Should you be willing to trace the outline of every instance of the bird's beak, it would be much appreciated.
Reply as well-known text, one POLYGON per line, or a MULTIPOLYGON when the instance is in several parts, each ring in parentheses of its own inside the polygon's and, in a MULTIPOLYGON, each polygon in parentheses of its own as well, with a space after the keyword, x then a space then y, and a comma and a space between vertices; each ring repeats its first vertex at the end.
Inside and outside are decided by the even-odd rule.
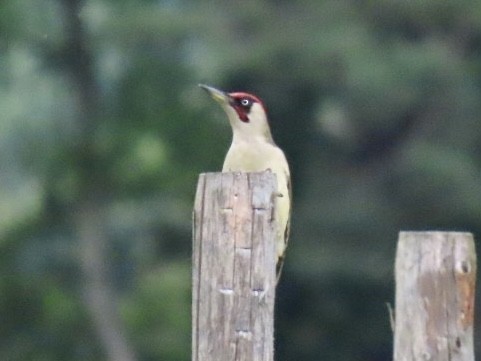
POLYGON ((229 104, 230 102, 230 98, 229 94, 223 91, 217 89, 213 87, 202 84, 198 85, 203 89, 208 92, 211 97, 218 102, 223 105, 229 104))

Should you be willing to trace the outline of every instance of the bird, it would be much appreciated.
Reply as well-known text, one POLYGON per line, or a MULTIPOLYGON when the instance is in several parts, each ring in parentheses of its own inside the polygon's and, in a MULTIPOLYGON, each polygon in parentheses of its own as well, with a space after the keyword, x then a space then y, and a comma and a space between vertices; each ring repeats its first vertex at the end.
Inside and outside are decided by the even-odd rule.
POLYGON ((276 144, 273 139, 270 128, 265 105, 257 96, 243 92, 226 92, 205 84, 199 84, 211 97, 219 103, 227 115, 232 131, 232 142, 224 160, 222 172, 254 172, 271 171, 276 174, 278 194, 277 205, 275 216, 277 220, 276 241, 276 285, 279 281, 284 262, 290 229, 291 207, 292 193, 290 172, 288 163, 284 153, 276 144))

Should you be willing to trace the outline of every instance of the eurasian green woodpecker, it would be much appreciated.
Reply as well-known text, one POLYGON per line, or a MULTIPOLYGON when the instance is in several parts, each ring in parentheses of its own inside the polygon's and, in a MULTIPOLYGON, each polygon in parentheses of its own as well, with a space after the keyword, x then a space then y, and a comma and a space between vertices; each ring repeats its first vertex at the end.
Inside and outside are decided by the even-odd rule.
POLYGON ((228 117, 233 132, 232 143, 225 158, 222 172, 257 172, 270 170, 277 175, 278 196, 276 212, 277 226, 278 224, 276 245, 277 261, 277 281, 279 279, 283 264, 289 233, 291 206, 291 187, 289 167, 284 153, 275 143, 272 137, 264 104, 258 97, 247 93, 239 92, 228 93, 203 84, 198 85, 205 90, 222 106, 228 117))

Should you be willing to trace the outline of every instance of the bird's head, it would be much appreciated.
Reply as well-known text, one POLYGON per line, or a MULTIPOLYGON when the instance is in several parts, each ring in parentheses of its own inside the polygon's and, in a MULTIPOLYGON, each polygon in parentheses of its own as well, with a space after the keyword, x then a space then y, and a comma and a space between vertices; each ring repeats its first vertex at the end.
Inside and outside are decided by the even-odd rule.
POLYGON ((210 96, 220 104, 228 116, 235 137, 251 139, 254 137, 260 137, 272 140, 265 107, 262 101, 254 95, 242 92, 236 92, 228 93, 206 85, 200 84, 199 86, 210 94, 210 96))

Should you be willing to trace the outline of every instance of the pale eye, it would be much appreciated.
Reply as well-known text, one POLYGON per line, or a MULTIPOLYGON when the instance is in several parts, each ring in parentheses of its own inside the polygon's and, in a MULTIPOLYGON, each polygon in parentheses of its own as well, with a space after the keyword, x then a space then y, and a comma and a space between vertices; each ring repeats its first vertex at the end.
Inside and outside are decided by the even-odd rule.
POLYGON ((241 105, 244 106, 248 106, 250 103, 251 102, 247 99, 242 99, 241 101, 241 105))

